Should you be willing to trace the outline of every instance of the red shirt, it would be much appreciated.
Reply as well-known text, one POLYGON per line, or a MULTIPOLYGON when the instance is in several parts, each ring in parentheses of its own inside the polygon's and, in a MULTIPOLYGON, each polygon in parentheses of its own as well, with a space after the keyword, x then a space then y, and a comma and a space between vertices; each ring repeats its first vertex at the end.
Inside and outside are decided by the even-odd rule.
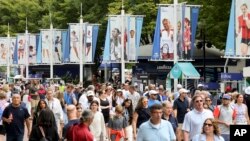
POLYGON ((90 131, 89 129, 85 124, 81 123, 81 124, 71 126, 68 131, 67 135, 67 139, 69 139, 71 141, 93 141, 94 139, 93 135, 90 131))
MULTIPOLYGON (((242 32, 241 30, 242 34, 242 38, 245 39, 249 39, 250 37, 250 29, 247 28, 246 21, 243 17, 243 15, 242 15, 238 17, 239 27, 240 28, 242 28, 242 32)), ((247 14, 247 19, 250 20, 250 13, 247 14)))

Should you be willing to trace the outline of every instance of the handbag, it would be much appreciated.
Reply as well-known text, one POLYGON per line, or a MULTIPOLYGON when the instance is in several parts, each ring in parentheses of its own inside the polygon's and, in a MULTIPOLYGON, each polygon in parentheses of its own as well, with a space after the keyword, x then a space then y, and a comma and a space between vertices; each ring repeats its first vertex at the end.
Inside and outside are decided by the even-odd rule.
POLYGON ((43 137, 39 140, 41 141, 50 141, 48 140, 47 140, 43 129, 40 125, 39 128, 41 132, 43 137))

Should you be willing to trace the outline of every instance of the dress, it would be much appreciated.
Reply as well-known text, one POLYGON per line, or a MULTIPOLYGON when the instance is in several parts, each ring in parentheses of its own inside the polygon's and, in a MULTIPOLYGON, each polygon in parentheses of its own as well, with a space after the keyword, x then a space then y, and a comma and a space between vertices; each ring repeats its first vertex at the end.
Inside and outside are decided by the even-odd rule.
MULTIPOLYGON (((45 135, 46 139, 49 141, 57 141, 59 140, 59 136, 57 132, 56 127, 43 127, 43 128, 45 135)), ((37 141, 43 137, 41 132, 39 128, 39 126, 35 125, 37 126, 33 126, 33 128, 32 128, 30 136, 29 141, 37 141)))
POLYGON ((165 30, 164 29, 161 33, 160 47, 161 51, 161 55, 162 59, 173 59, 173 54, 174 50, 173 47, 173 43, 172 39, 173 33, 174 32, 170 31, 169 32, 165 30))
MULTIPOLYGON (((109 120, 110 110, 108 107, 107 109, 103 109, 101 110, 104 117, 105 124, 106 122, 107 124, 109 120)), ((109 106, 109 101, 106 97, 106 100, 104 100, 100 99, 100 106, 105 106, 103 107, 108 106, 109 106)))

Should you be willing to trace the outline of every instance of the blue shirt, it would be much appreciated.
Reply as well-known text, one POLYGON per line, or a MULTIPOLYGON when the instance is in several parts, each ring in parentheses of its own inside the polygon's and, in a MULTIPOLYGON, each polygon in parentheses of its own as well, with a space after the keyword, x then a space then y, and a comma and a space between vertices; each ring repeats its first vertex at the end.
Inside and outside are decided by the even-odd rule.
POLYGON ((159 126, 153 125, 148 119, 148 121, 142 124, 139 129, 137 137, 137 141, 171 141, 176 140, 176 137, 174 131, 170 122, 165 120, 161 120, 159 126))
POLYGON ((161 106, 161 102, 158 100, 149 99, 148 101, 148 105, 149 109, 152 105, 156 104, 160 104, 161 106))
POLYGON ((73 99, 76 99, 76 97, 74 93, 70 94, 69 94, 66 92, 64 92, 64 98, 65 102, 67 105, 74 104, 73 101, 73 99))

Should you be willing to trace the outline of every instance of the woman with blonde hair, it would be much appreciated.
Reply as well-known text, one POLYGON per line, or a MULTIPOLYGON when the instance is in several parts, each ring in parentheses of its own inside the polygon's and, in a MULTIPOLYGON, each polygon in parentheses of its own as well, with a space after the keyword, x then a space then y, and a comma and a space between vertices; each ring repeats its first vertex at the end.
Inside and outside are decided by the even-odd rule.
POLYGON ((248 110, 248 106, 247 108, 246 104, 243 103, 244 99, 243 94, 240 94, 236 95, 235 103, 234 106, 233 106, 236 111, 235 124, 241 124, 245 125, 250 123, 249 119, 248 110))
POLYGON ((220 131, 217 123, 213 118, 207 118, 204 122, 203 127, 202 125, 202 130, 201 134, 199 134, 195 135, 192 139, 192 141, 224 141, 224 138, 220 135, 220 131))
POLYGON ((5 135, 5 133, 6 133, 3 125, 2 116, 4 110, 9 104, 6 99, 6 95, 5 91, 1 90, 0 91, 0 140, 4 140, 4 137, 1 135, 5 135))

